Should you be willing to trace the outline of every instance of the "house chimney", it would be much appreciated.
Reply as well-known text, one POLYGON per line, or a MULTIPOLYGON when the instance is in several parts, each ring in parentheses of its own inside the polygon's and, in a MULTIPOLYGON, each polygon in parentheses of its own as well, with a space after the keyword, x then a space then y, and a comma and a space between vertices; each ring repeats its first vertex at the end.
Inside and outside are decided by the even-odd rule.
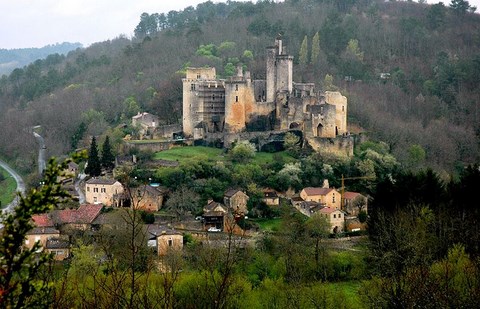
POLYGON ((329 183, 328 179, 324 179, 322 188, 329 188, 329 183))

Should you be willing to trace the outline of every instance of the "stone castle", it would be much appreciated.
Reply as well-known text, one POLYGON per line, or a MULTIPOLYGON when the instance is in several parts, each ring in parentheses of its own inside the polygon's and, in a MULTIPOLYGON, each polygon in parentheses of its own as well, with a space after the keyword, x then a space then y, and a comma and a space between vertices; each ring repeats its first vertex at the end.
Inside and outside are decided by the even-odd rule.
POLYGON ((237 75, 224 79, 217 79, 215 68, 188 68, 183 83, 183 132, 185 136, 198 140, 221 136, 225 143, 241 139, 248 139, 255 135, 251 132, 274 132, 279 133, 294 130, 302 132, 304 140, 316 151, 334 152, 350 156, 353 152, 353 141, 347 130, 347 99, 338 92, 316 92, 314 83, 293 83, 293 56, 287 54, 281 40, 277 38, 274 46, 267 48, 266 69, 266 80, 252 80, 249 72, 243 72, 241 66, 237 70, 237 75))

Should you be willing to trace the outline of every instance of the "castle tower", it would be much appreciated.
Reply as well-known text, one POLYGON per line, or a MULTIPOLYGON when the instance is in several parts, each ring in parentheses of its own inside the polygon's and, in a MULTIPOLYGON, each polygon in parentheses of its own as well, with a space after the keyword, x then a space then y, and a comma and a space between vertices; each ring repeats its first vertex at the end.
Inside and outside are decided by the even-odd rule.
POLYGON ((186 78, 182 79, 183 85, 183 131, 186 136, 194 136, 195 127, 202 123, 207 126, 212 131, 221 129, 216 127, 219 123, 223 122, 224 109, 225 105, 224 100, 224 88, 222 83, 216 80, 216 72, 215 68, 187 68, 186 78))
POLYGON ((275 100, 277 92, 286 92, 291 93, 293 89, 293 56, 287 55, 284 50, 283 43, 280 37, 275 40, 275 46, 267 48, 266 69, 266 102, 272 102, 275 100))
POLYGON ((335 91, 334 92, 330 91, 325 91, 325 98, 326 102, 335 106, 336 108, 336 114, 335 127, 336 135, 341 135, 347 133, 347 98, 339 92, 335 91))
POLYGON ((244 131, 246 127, 247 117, 250 107, 255 103, 254 90, 248 73, 247 71, 244 77, 241 67, 237 69, 237 76, 234 76, 225 81, 225 127, 224 125, 225 132, 234 133, 244 131))

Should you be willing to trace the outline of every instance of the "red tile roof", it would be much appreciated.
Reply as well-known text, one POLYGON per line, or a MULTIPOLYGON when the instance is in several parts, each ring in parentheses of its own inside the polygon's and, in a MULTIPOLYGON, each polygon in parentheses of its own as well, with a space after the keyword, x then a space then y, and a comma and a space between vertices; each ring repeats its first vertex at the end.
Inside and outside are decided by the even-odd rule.
POLYGON ((36 227, 50 227, 54 226, 54 224, 48 214, 35 214, 37 215, 32 215, 32 220, 33 220, 36 227))
POLYGON ((91 178, 85 183, 90 184, 108 185, 112 185, 116 183, 117 182, 115 179, 97 178, 91 178))
POLYGON ((81 205, 78 209, 74 209, 58 210, 57 214, 59 218, 62 223, 92 223, 99 214, 103 206, 101 205, 85 204, 87 205, 81 205))
POLYGON ((329 207, 324 207, 320 209, 319 212, 329 214, 337 210, 337 209, 329 207))
POLYGON ((334 190, 333 188, 329 188, 311 187, 307 187, 305 188, 304 189, 305 193, 309 196, 325 195, 329 193, 330 191, 334 190))
POLYGON ((344 199, 354 199, 359 196, 361 196, 361 194, 356 192, 344 192, 344 196, 343 194, 344 199))

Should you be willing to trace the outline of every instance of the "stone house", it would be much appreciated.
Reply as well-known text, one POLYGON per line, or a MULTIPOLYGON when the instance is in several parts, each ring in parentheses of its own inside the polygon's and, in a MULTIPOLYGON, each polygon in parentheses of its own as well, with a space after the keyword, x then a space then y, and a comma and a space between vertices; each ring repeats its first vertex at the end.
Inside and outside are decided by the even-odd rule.
POLYGON ((137 188, 130 188, 132 202, 132 206, 136 209, 143 210, 151 212, 155 212, 161 209, 167 190, 166 188, 157 186, 156 187, 149 185, 144 185, 137 188))
POLYGON ((47 240, 45 247, 45 251, 49 253, 53 254, 53 258, 58 261, 61 261, 70 256, 70 244, 67 238, 51 238, 47 240))
POLYGON ((227 208, 231 210, 233 214, 242 215, 248 214, 247 203, 250 197, 240 190, 236 189, 230 189, 225 192, 224 197, 224 204, 227 208))
POLYGON ((76 209, 72 209, 56 210, 49 214, 50 218, 56 226, 61 226, 63 231, 72 230, 80 230, 85 231, 91 229, 92 225, 95 220, 100 214, 104 206, 97 204, 83 204, 76 209))
POLYGON ((59 238, 60 236, 60 231, 56 229, 53 227, 46 227, 44 226, 38 227, 39 226, 35 227, 26 234, 26 238, 24 243, 26 248, 30 249, 34 247, 33 246, 37 241, 39 242, 42 249, 42 251, 45 247, 47 243, 47 240, 54 238, 59 238))
POLYGON ((268 206, 279 206, 280 204, 280 199, 276 191, 272 189, 267 189, 263 190, 263 196, 262 201, 268 206))
POLYGON ((116 207, 121 206, 121 201, 117 197, 122 195, 124 193, 124 189, 122 184, 114 179, 96 178, 91 178, 86 182, 85 187, 85 193, 86 203, 93 204, 102 204, 106 206, 114 206, 116 207))
POLYGON ((228 213, 228 209, 223 205, 212 200, 209 200, 207 205, 203 209, 204 213, 203 214, 204 225, 207 230, 210 227, 215 227, 224 230, 225 218, 228 213))
POLYGON ((362 211, 368 212, 368 198, 361 194, 356 192, 344 192, 343 197, 343 205, 344 209, 343 210, 347 213, 352 216, 358 216, 359 212, 362 211))
POLYGON ((159 256, 163 256, 167 255, 169 251, 181 251, 183 248, 183 234, 171 228, 163 226, 149 225, 147 227, 147 231, 151 236, 149 242, 148 242, 150 247, 155 247, 159 256))
POLYGON ((331 233, 339 233, 344 231, 345 221, 345 212, 341 211, 341 210, 329 207, 323 207, 316 212, 323 216, 324 216, 330 224, 331 229, 330 230, 331 233))
POLYGON ((141 136, 148 135, 152 135, 159 124, 159 118, 156 116, 152 114, 145 112, 141 113, 139 113, 136 115, 132 117, 132 126, 137 127, 139 127, 139 135, 141 136))
POLYGON ((340 209, 341 205, 341 195, 338 191, 333 188, 308 187, 307 187, 302 189, 300 193, 300 197, 305 201, 312 201, 316 202, 321 203, 325 206, 330 207, 336 209, 340 209))

